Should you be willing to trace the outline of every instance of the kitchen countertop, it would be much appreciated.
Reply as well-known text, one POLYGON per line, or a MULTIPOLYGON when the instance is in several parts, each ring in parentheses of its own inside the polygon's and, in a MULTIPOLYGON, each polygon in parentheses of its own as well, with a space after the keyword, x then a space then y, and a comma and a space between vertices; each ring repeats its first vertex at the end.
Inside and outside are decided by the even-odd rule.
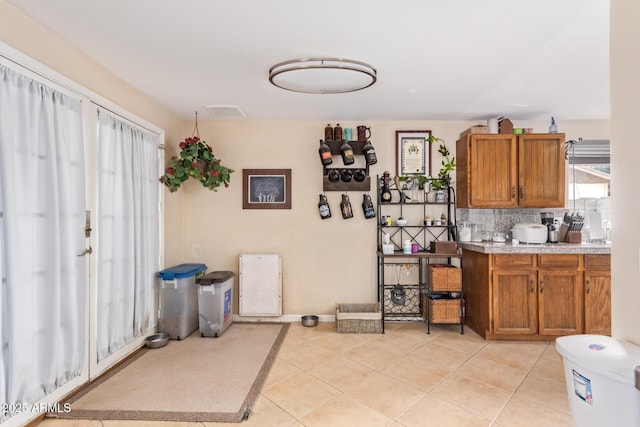
POLYGON ((525 244, 521 243, 513 246, 510 242, 503 243, 489 242, 457 242, 460 248, 482 253, 501 254, 517 254, 521 253, 528 254, 607 254, 611 254, 611 243, 585 243, 577 244, 563 243, 525 244))

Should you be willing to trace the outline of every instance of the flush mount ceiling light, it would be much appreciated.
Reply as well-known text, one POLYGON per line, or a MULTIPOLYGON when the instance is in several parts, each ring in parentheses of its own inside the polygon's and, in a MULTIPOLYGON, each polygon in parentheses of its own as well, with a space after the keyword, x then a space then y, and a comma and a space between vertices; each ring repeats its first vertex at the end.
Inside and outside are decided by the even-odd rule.
POLYGON ((351 92, 364 89, 374 84, 377 79, 377 71, 370 64, 353 60, 338 58, 308 58, 291 60, 279 63, 269 69, 269 81, 274 85, 280 88, 296 92, 314 94, 334 94, 351 92))

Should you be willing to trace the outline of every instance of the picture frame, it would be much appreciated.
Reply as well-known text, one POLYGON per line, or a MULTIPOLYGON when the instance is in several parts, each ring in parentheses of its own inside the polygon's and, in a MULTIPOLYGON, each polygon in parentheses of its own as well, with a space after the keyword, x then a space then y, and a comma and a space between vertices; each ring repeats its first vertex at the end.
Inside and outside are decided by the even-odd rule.
POLYGON ((243 169, 243 209, 291 209, 291 169, 243 169))
POLYGON ((398 130, 396 133, 396 150, 397 168, 396 173, 398 176, 409 175, 420 175, 431 176, 432 172, 431 165, 431 145, 429 138, 431 134, 431 130, 398 130))

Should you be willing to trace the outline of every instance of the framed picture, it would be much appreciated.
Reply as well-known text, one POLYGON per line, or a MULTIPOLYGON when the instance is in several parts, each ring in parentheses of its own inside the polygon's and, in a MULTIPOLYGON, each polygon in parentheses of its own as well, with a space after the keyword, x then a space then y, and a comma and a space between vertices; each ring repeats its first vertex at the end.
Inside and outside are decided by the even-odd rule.
POLYGON ((243 209, 291 209, 291 169, 243 169, 243 209))
POLYGON ((397 148, 396 152, 397 160, 397 169, 396 173, 398 176, 407 175, 431 175, 431 143, 429 142, 430 130, 410 130, 406 131, 396 131, 396 140, 397 148))

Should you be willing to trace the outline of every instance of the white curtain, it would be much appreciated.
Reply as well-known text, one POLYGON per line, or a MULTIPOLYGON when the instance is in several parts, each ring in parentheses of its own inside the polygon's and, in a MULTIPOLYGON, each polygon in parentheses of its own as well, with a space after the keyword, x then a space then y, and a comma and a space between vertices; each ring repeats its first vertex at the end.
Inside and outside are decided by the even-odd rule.
POLYGON ((159 269, 159 202, 158 137, 116 118, 100 109, 98 140, 99 147, 98 236, 97 340, 98 362, 142 334, 155 324, 155 291, 156 275, 159 269))
MULTIPOLYGON (((86 258, 77 256, 85 249, 85 204, 82 108, 80 101, 43 85, 24 75, 0 65, 0 276, 3 282, 0 297, 0 334, 2 346, 0 357, 0 402, 10 404, 34 402, 81 374, 85 356, 85 326, 86 258)), ((0 412, 0 422, 12 414, 0 412)))

